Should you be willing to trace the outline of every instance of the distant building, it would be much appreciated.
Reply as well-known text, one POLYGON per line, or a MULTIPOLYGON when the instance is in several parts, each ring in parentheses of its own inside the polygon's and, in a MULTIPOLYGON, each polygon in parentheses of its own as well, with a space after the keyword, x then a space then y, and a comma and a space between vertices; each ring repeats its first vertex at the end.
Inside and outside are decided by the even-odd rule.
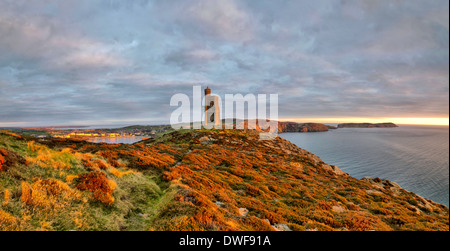
POLYGON ((211 90, 208 86, 205 90, 205 121, 204 125, 212 125, 216 126, 221 124, 220 116, 219 97, 217 96, 211 95, 211 90))

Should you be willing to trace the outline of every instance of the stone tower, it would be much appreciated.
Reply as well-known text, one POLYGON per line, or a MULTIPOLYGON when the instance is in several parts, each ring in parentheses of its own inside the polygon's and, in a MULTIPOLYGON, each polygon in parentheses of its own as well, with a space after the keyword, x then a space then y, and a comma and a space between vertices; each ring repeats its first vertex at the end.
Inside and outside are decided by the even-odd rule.
POLYGON ((205 90, 205 121, 204 125, 214 126, 218 126, 221 124, 220 117, 219 97, 214 95, 211 95, 211 90, 208 86, 205 90))

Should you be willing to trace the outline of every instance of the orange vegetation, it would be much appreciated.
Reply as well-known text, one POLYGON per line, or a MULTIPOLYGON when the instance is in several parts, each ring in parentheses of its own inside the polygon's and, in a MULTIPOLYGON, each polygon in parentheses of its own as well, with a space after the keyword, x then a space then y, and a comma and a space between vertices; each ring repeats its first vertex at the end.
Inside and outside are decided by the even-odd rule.
POLYGON ((19 164, 23 164, 25 163, 25 159, 21 156, 15 152, 13 151, 1 148, 0 149, 0 172, 6 172, 8 169, 9 168, 17 166, 19 164))
POLYGON ((70 169, 72 165, 70 156, 71 157, 72 155, 68 149, 64 149, 60 151, 53 150, 45 146, 38 144, 34 144, 36 143, 32 141, 27 143, 28 149, 32 155, 26 157, 26 161, 28 165, 36 165, 47 168, 66 169, 70 169))
POLYGON ((3 155, 3 154, 6 155, 6 154, 2 152, 5 150, 1 149, 0 150, 0 172, 3 171, 4 171, 3 166, 5 163, 5 159, 3 155))
POLYGON ((61 181, 52 179, 43 180, 37 179, 31 184, 25 181, 22 182, 22 191, 21 200, 27 205, 36 209, 51 210, 57 210, 63 208, 68 205, 71 201, 76 200, 80 198, 81 194, 75 190, 71 188, 65 183, 61 181))
POLYGON ((156 168, 160 169, 168 167, 175 163, 174 157, 168 154, 159 152, 158 150, 154 150, 149 148, 140 148, 142 149, 125 150, 121 150, 120 153, 124 158, 129 158, 133 168, 142 169, 147 169, 156 168))
POLYGON ((15 137, 19 139, 23 139, 21 138, 23 137, 15 133, 11 132, 7 132, 9 131, 5 132, 4 133, 4 134, 9 135, 15 137))
MULTIPOLYGON (((292 230, 296 231, 311 230, 331 231, 338 230, 441 230, 448 231, 448 208, 404 190, 397 185, 382 179, 356 179, 323 162, 320 158, 279 137, 273 140, 261 141, 257 133, 250 131, 228 130, 181 130, 160 137, 130 145, 97 144, 59 139, 28 141, 21 139, 18 144, 26 154, 26 163, 14 148, 0 149, 0 185, 4 185, 0 215, 0 230, 17 230, 26 227, 39 230, 51 230, 65 225, 66 229, 88 229, 91 222, 95 230, 113 226, 117 229, 131 229, 135 227, 153 230, 228 230, 251 231, 292 230), (58 215, 66 215, 58 223, 53 224, 58 215), (102 203, 87 203, 91 198, 102 203), (11 170, 10 165, 19 167, 11 170)), ((5 137, 0 131, 0 140, 5 137)))
MULTIPOLYGON (((181 191, 171 215, 174 220, 156 220, 165 226, 157 229, 170 230, 175 226, 180 230, 275 230, 280 224, 292 230, 382 230, 431 229, 429 224, 417 225, 429 219, 424 207, 431 204, 425 201, 419 207, 423 214, 417 214, 405 201, 412 194, 399 188, 401 192, 393 193, 388 186, 377 195, 372 195, 366 191, 374 189, 370 183, 345 175, 336 173, 316 156, 280 138, 273 141, 259 141, 257 134, 232 131, 224 131, 210 132, 181 133, 177 132, 171 134, 170 142, 191 142, 187 144, 178 145, 179 148, 189 148, 189 152, 181 157, 181 162, 162 173, 164 180, 180 184, 181 191), (199 137, 208 137, 210 143, 200 143, 199 137), (241 211, 247 210, 248 214, 242 215, 241 211)), ((441 213, 433 214, 440 223, 432 225, 442 230, 448 230, 448 209, 434 203, 433 210, 441 213)), ((385 182, 379 178, 373 182, 385 182)))
POLYGON ((5 189, 4 194, 4 199, 2 205, 4 207, 6 207, 8 205, 10 197, 10 191, 7 189, 5 189))
POLYGON ((15 231, 20 230, 20 220, 18 219, 12 215, 2 210, 0 210, 0 231, 15 231))
POLYGON ((116 185, 113 180, 108 180, 105 174, 101 172, 95 171, 96 172, 91 172, 87 174, 80 175, 77 179, 78 183, 76 187, 81 190, 85 190, 90 191, 93 193, 94 198, 107 205, 111 205, 114 201, 113 193, 116 185))
POLYGON ((117 177, 121 178, 122 176, 133 173, 133 171, 131 170, 125 171, 123 172, 113 167, 112 167, 108 169, 108 171, 117 177))
POLYGON ((103 170, 107 170, 109 166, 104 160, 100 159, 92 159, 95 157, 91 155, 93 154, 77 154, 81 160, 82 164, 90 170, 97 170, 95 171, 103 170))

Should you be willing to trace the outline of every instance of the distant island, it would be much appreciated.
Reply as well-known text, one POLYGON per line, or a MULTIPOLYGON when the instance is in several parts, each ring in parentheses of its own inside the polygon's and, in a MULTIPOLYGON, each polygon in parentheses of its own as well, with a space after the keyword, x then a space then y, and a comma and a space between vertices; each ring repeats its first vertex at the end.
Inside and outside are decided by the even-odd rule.
POLYGON ((390 122, 386 123, 346 123, 338 124, 337 128, 383 128, 388 127, 386 128, 399 127, 395 124, 390 122))

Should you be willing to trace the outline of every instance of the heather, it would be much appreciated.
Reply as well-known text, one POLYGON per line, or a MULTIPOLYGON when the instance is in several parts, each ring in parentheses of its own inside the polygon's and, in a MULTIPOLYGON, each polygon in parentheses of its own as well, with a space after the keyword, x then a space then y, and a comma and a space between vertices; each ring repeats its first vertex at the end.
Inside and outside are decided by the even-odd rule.
POLYGON ((302 149, 279 137, 271 141, 260 141, 257 132, 234 130, 180 130, 131 145, 117 144, 96 144, 79 141, 60 139, 39 139, 6 131, 0 132, 0 230, 165 230, 199 230, 203 231, 242 230, 259 231, 292 230, 347 231, 439 230, 448 231, 448 208, 407 191, 391 181, 374 178, 357 179, 324 162, 317 156, 302 149))

